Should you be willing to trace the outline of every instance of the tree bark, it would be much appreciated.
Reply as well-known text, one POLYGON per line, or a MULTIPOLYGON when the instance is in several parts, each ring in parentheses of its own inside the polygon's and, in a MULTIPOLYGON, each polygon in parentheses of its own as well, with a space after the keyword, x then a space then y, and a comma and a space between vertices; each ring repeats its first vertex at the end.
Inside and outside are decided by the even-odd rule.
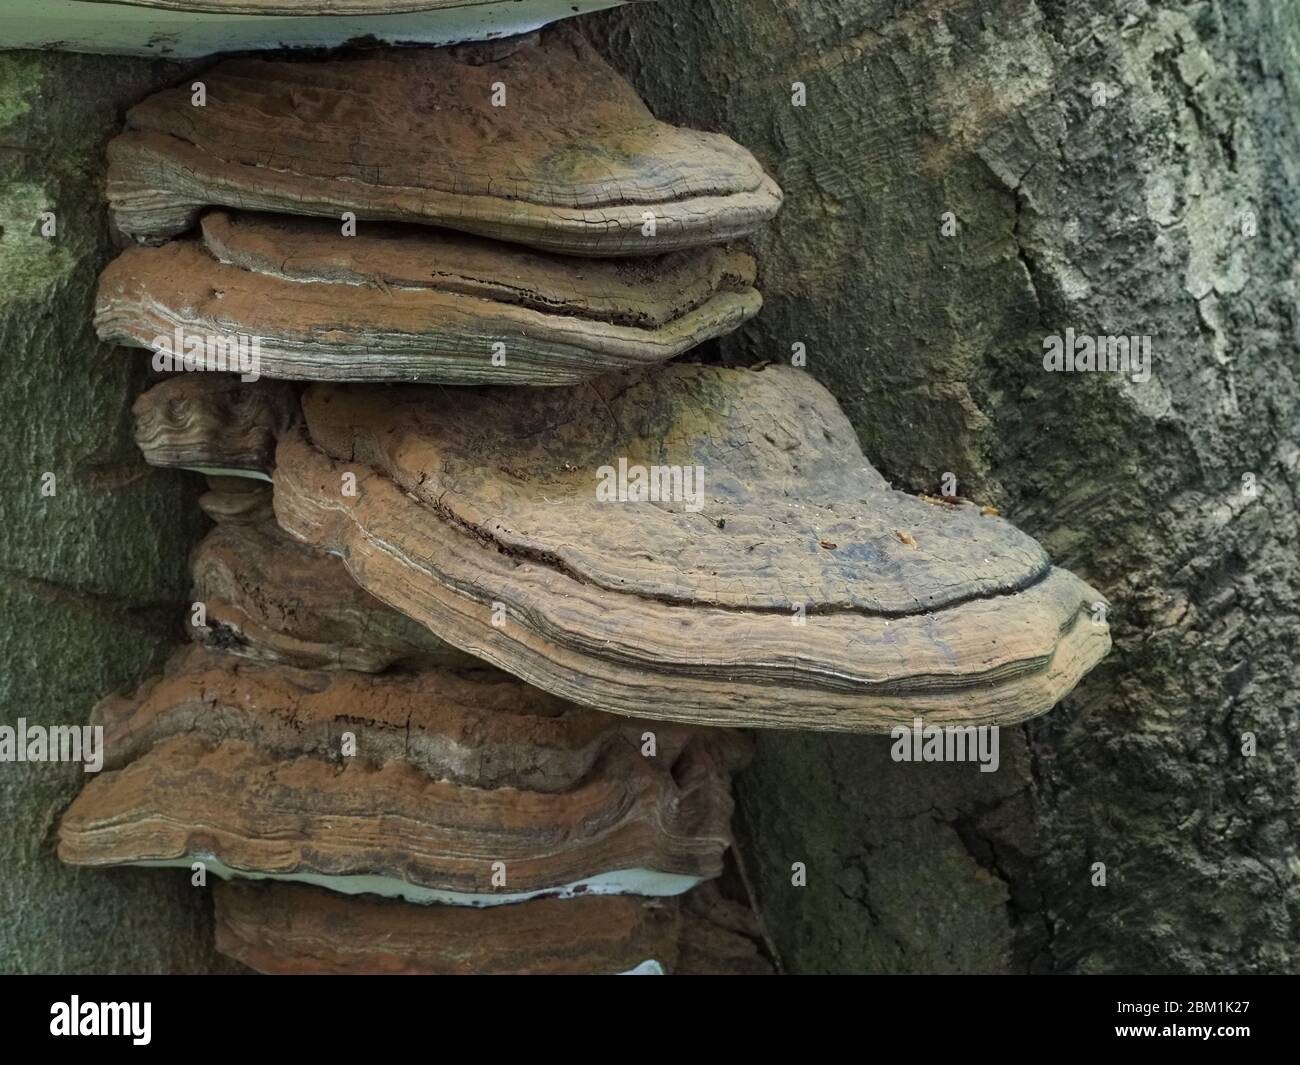
POLYGON ((789 360, 795 342, 853 419, 869 456, 897 486, 933 492, 951 471, 962 495, 993 504, 1109 597, 1114 652, 1062 705, 1028 726, 1003 730, 1000 769, 891 761, 889 739, 764 732, 755 765, 738 779, 742 858, 783 965, 792 972, 1272 972, 1300 970, 1300 773, 1300 666, 1300 380, 1297 243, 1300 196, 1300 22, 1293 5, 1254 0, 1163 4, 1138 0, 956 0, 910 3, 879 0, 666 0, 587 19, 588 31, 663 119, 727 132, 756 153, 787 193, 778 222, 758 239, 764 311, 719 347, 725 361, 789 360), (1151 379, 1044 372, 1042 340, 1069 327, 1080 333, 1151 336, 1151 379), (792 863, 806 863, 807 887, 792 885, 792 863), (957 235, 942 236, 944 212, 956 215, 957 235))
MULTIPOLYGON (((186 554, 201 528, 197 479, 144 467, 132 440, 130 406, 145 381, 148 359, 98 343, 90 321, 95 278, 111 256, 102 185, 105 142, 120 128, 123 110, 143 95, 184 76, 183 67, 153 61, 29 52, 4 52, 0 57, 0 414, 4 474, 0 490, 0 724, 81 725, 103 693, 138 682, 183 637, 179 622, 187 594, 186 554), (54 234, 43 236, 42 212, 54 212, 54 234)), ((62 811, 87 778, 78 765, 9 762, 0 767, 0 913, 0 972, 113 972, 230 970, 238 967, 214 954, 208 894, 184 877, 164 878, 145 870, 77 871, 54 857, 53 830, 62 811)))

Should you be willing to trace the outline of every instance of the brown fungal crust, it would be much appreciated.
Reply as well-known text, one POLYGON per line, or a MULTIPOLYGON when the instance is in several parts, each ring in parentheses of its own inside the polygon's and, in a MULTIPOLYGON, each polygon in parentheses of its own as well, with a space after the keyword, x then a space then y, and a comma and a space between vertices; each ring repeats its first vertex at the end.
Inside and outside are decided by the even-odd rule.
POLYGON ((259 972, 269 974, 582 975, 623 973, 652 958, 670 970, 676 962, 682 917, 676 900, 618 896, 594 896, 570 899, 540 899, 484 910, 465 907, 419 906, 371 897, 349 897, 307 886, 292 884, 249 885, 223 882, 214 888, 216 949, 259 972))
POLYGON ((265 974, 549 975, 614 974, 630 971, 648 960, 658 962, 668 974, 764 974, 772 969, 755 948, 751 914, 738 905, 722 901, 703 884, 680 900, 614 896, 532 900, 486 911, 462 907, 418 906, 366 896, 348 897, 305 885, 220 883, 213 887, 217 950, 265 974))
POLYGON ((258 337, 259 372, 267 377, 311 380, 420 381, 454 384, 568 384, 613 370, 659 363, 734 328, 757 312, 762 299, 753 287, 754 262, 748 255, 712 248, 675 253, 649 262, 558 258, 487 240, 408 226, 377 225, 345 238, 334 224, 315 220, 213 212, 203 219, 203 244, 183 240, 155 248, 129 248, 104 271, 97 294, 96 327, 102 339, 145 347, 179 329, 186 335, 258 337))
POLYGON ((166 379, 140 394, 133 405, 136 443, 149 465, 186 468, 199 471, 254 476, 268 481, 277 438, 298 419, 298 398, 292 386, 269 382, 242 382, 234 375, 193 372, 166 379))
POLYGON ((637 727, 566 704, 501 674, 427 670, 412 674, 315 673, 253 664, 190 647, 132 700, 106 699, 96 712, 105 727, 106 769, 89 782, 64 815, 59 830, 59 857, 77 865, 162 864, 205 860, 244 875, 316 880, 343 890, 462 893, 487 901, 494 895, 549 892, 616 870, 645 870, 684 877, 715 877, 730 839, 730 769, 744 756, 744 742, 735 736, 663 730, 655 757, 643 756, 637 727), (345 731, 355 738, 356 756, 341 756, 345 731), (505 884, 494 882, 495 863, 504 863, 505 884))
POLYGON ((352 237, 344 237, 332 220, 216 210, 205 213, 201 224, 204 246, 220 262, 262 275, 302 282, 324 282, 394 289, 428 289, 548 313, 644 329, 668 325, 725 292, 751 293, 757 266, 749 254, 713 247, 671 253, 652 259, 615 260, 560 257, 501 242, 445 230, 391 223, 369 224, 352 237))
POLYGON ((478 391, 449 397, 397 390, 311 388, 302 399, 311 443, 293 433, 280 442, 274 492, 277 518, 290 533, 342 557, 359 584, 455 645, 565 698, 624 713, 696 723, 884 731, 922 715, 935 723, 1010 723, 1048 710, 1110 647, 1106 626, 1092 623, 1093 588, 1050 564, 1034 541, 972 505, 941 509, 889 489, 866 461, 834 400, 806 374, 774 368, 761 373, 674 364, 650 374, 612 376, 565 392, 478 391), (597 469, 621 459, 637 464, 701 465, 706 483, 699 511, 674 503, 596 503, 597 469), (338 492, 344 470, 358 478, 355 497, 338 492), (492 603, 506 604, 507 624, 492 625, 492 603), (915 547, 893 535, 906 524, 915 547))
MULTIPOLYGON (((482 665, 374 675, 289 669, 247 662, 191 646, 172 655, 163 674, 143 683, 133 697, 109 696, 95 708, 96 721, 105 727, 106 767, 119 770, 162 741, 178 736, 199 737, 212 746, 233 738, 285 759, 305 757, 338 762, 343 732, 356 736, 358 762, 373 767, 398 759, 432 778, 480 788, 511 788, 550 793, 562 792, 584 781, 607 751, 640 751, 648 722, 626 720, 580 707, 536 689, 503 672, 482 665)), ((741 766, 749 748, 741 733, 656 724, 654 765, 669 773, 692 742, 710 748, 728 773, 741 766)))
POLYGON ((336 217, 351 209, 362 220, 394 220, 436 225, 560 252, 587 255, 644 255, 727 241, 745 234, 776 214, 781 193, 750 153, 724 136, 674 127, 656 120, 635 93, 574 29, 562 25, 543 30, 538 43, 492 60, 479 50, 437 49, 388 50, 322 62, 229 59, 205 73, 206 107, 192 107, 189 84, 153 95, 127 113, 128 129, 109 145, 109 199, 118 227, 136 238, 158 240, 190 229, 203 206, 220 205, 336 217), (508 106, 493 106, 494 86, 504 86, 508 106), (654 217, 654 236, 642 236, 646 213, 654 217))
POLYGON ((400 661, 412 666, 476 664, 473 658, 437 639, 425 628, 376 599, 357 585, 339 560, 289 537, 268 517, 260 522, 223 522, 209 532, 192 555, 193 601, 204 605, 203 625, 195 625, 193 613, 186 618, 191 638, 211 648, 260 661, 310 669, 343 669, 377 673, 400 661))
POLYGON ((256 524, 268 522, 274 523, 270 485, 241 476, 208 476, 207 480, 208 490, 200 496, 198 502, 201 510, 215 522, 230 524, 256 524))

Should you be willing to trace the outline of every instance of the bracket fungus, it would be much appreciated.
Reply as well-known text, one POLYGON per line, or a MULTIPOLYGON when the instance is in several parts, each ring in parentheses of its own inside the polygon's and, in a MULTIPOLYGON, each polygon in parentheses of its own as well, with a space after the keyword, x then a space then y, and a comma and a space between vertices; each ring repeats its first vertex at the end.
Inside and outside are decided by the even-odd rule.
POLYGON ((330 47, 365 39, 383 42, 440 45, 524 34, 555 20, 640 0, 0 0, 0 40, 9 48, 58 49, 63 51, 171 56, 202 56, 224 51, 296 47, 330 47))
POLYGON ((256 524, 274 520, 270 485, 243 477, 209 476, 207 480, 207 490, 199 498, 198 503, 201 510, 215 522, 231 524, 256 524))
POLYGON ((213 211, 202 219, 202 241, 174 241, 157 248, 129 248, 104 270, 96 301, 96 326, 102 339, 151 348, 160 337, 244 336, 257 338, 258 372, 268 377, 329 381, 420 381, 453 384, 568 384, 614 370, 659 363, 735 328, 759 311, 753 258, 712 246, 638 260, 595 260, 549 255, 494 241, 418 226, 375 224, 347 237, 325 220, 213 211))
POLYGON ((570 706, 501 674, 312 672, 255 664, 191 647, 176 657, 164 678, 144 685, 133 700, 107 699, 100 707, 110 768, 88 783, 64 814, 59 829, 59 857, 75 865, 205 866, 212 875, 302 881, 349 893, 368 893, 419 901, 491 907, 545 895, 606 894, 675 895, 718 873, 730 838, 730 774, 746 753, 744 742, 730 733, 666 734, 662 750, 647 758, 624 722, 570 706))
POLYGON ((291 386, 273 383, 246 383, 233 376, 210 374, 187 374, 165 379, 139 395, 133 406, 136 445, 149 465, 186 469, 222 477, 249 477, 269 482, 277 440, 297 420, 299 399, 291 386))
POLYGON ((426 628, 380 602, 356 584, 339 560, 288 537, 269 516, 257 522, 220 522, 195 549, 191 562, 194 601, 203 605, 201 624, 191 615, 186 622, 192 638, 210 648, 251 659, 309 669, 343 669, 377 673, 399 662, 409 667, 475 664, 476 660, 437 639, 426 628))
POLYGON ((764 974, 772 969, 759 953, 751 913, 702 886, 681 899, 591 896, 568 900, 540 899, 488 911, 462 907, 414 907, 372 897, 351 898, 304 885, 221 883, 214 890, 217 950, 260 972, 274 974, 562 975, 662 972, 677 974, 764 974))
POLYGON ((188 85, 162 91, 130 109, 126 130, 109 144, 108 196, 118 229, 139 240, 160 241, 190 229, 206 205, 339 217, 346 211, 368 222, 387 220, 434 225, 564 253, 592 256, 651 255, 743 237, 777 212, 781 193, 750 153, 723 135, 674 127, 656 120, 635 92, 576 31, 559 24, 513 49, 405 49, 319 62, 228 59, 204 74, 206 105, 196 108, 188 85))
MULTIPOLYGON (((752 915, 716 890, 730 836, 731 778, 749 756, 749 739, 724 725, 885 732, 900 724, 1010 724, 1049 710, 1109 649, 1109 633, 1091 614, 1099 594, 988 509, 894 492, 867 460, 836 401, 808 375, 783 366, 754 371, 665 362, 758 313, 754 259, 720 244, 749 234, 778 211, 782 193, 749 152, 726 137, 663 124, 579 34, 554 26, 536 35, 452 48, 384 49, 321 61, 228 59, 202 75, 201 102, 183 85, 140 102, 109 147, 108 195, 115 224, 133 242, 102 274, 94 319, 101 338, 193 357, 206 370, 235 337, 255 340, 256 372, 310 386, 182 373, 136 400, 136 439, 148 463, 208 474, 200 506, 217 524, 193 553, 192 642, 132 696, 101 700, 107 768, 85 786, 59 822, 58 856, 74 865, 202 866, 215 877, 218 949, 263 972, 767 972, 752 915)), ((557 4, 404 0, 140 0, 126 9, 287 24, 286 14, 316 7, 332 22, 457 11, 533 27, 562 12, 557 4)))
POLYGON ((937 505, 890 489, 862 455, 853 430, 827 391, 801 371, 773 367, 761 372, 672 363, 649 373, 613 375, 567 390, 482 389, 454 395, 431 391, 313 385, 301 397, 307 434, 289 433, 278 448, 273 501, 279 523, 296 537, 341 556, 359 584, 448 642, 565 698, 620 713, 703 724, 883 731, 922 715, 935 723, 1008 724, 1049 710, 1108 651, 1109 631, 1090 616, 1098 592, 1050 562, 1037 542, 975 505, 937 505), (355 494, 340 492, 345 472, 355 477, 355 494))

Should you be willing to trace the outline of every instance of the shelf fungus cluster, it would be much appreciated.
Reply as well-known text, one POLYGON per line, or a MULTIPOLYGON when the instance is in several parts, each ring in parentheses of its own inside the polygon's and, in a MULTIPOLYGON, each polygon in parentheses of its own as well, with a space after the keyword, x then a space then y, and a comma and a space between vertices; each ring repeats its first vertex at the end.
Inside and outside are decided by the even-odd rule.
POLYGON ((164 91, 130 109, 127 130, 109 144, 109 196, 113 219, 123 234, 138 241, 104 271, 97 298, 96 323, 102 339, 182 356, 193 338, 251 345, 259 375, 288 380, 560 385, 665 361, 746 322, 761 307, 752 257, 724 246, 769 219, 780 206, 781 192, 748 152, 724 136, 673 127, 655 119, 630 87, 574 31, 559 26, 530 39, 458 48, 380 52, 327 62, 224 61, 203 76, 203 106, 185 87, 164 91))
POLYGON ((729 835, 731 773, 745 756, 744 742, 734 734, 650 726, 573 706, 494 671, 437 668, 369 674, 346 670, 308 671, 251 662, 190 646, 130 699, 111 699, 100 705, 108 767, 83 790, 63 818, 58 851, 66 862, 91 866, 128 864, 189 867, 198 860, 214 875, 312 883, 346 894, 368 893, 415 902, 487 907, 545 897, 631 893, 673 897, 720 873, 729 835))
POLYGON ((376 51, 328 61, 229 60, 206 72, 201 107, 184 86, 143 101, 110 147, 109 206, 129 246, 101 277, 95 321, 103 339, 180 355, 198 337, 194 368, 212 369, 212 345, 254 337, 256 374, 183 373, 158 381, 135 402, 136 438, 147 463, 205 474, 201 506, 214 525, 192 555, 191 642, 133 694, 100 702, 107 761, 61 818, 58 854, 77 866, 178 866, 213 878, 218 948, 262 972, 766 972, 772 968, 729 862, 732 777, 749 757, 748 727, 884 732, 920 717, 934 724, 1005 725, 1048 711, 1108 650, 1107 627, 1093 622, 1098 594, 986 507, 894 492, 867 460, 836 401, 807 374, 788 368, 734 369, 667 361, 759 312, 755 260, 732 244, 776 213, 782 194, 749 153, 724 137, 662 124, 574 31, 560 26, 531 37, 465 47, 376 51))
POLYGON ((179 867, 214 886, 218 948, 264 972, 770 972, 751 911, 719 886, 731 844, 732 776, 749 757, 745 734, 585 706, 499 668, 359 582, 344 553, 281 526, 274 504, 279 452, 304 438, 303 390, 326 383, 392 382, 470 400, 475 391, 429 386, 491 384, 519 394, 564 392, 594 377, 649 368, 740 325, 760 308, 753 257, 730 245, 776 212, 781 193, 748 152, 724 137, 661 124, 579 35, 560 27, 520 39, 452 48, 365 52, 329 61, 227 60, 199 76, 207 98, 198 106, 187 86, 144 100, 110 148, 109 204, 118 229, 133 242, 102 275, 95 317, 102 338, 177 356, 158 370, 214 369, 212 346, 252 338, 253 373, 178 373, 157 382, 134 403, 136 441, 147 463, 206 475, 200 505, 214 525, 193 553, 189 642, 131 696, 108 696, 94 711, 105 731, 106 765, 62 816, 58 854, 74 865, 179 867))
POLYGON ((721 873, 731 834, 731 776, 749 757, 744 733, 620 717, 565 701, 456 650, 354 584, 340 560, 292 540, 275 525, 266 498, 258 505, 223 505, 269 495, 269 487, 247 479, 213 478, 204 499, 217 524, 193 554, 195 601, 203 613, 188 620, 192 641, 131 696, 108 696, 93 713, 104 730, 105 765, 62 815, 58 855, 75 866, 181 867, 217 884, 218 947, 258 970, 270 972, 750 972, 767 970, 751 913, 714 893, 694 897, 721 873))

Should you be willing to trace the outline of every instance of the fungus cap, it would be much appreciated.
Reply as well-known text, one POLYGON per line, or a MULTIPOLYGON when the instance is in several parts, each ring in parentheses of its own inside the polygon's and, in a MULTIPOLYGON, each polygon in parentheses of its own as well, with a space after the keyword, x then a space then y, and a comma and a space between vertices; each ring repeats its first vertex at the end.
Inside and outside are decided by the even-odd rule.
POLYGON ((730 767, 737 763, 737 737, 680 733, 664 742, 664 758, 647 757, 616 719, 571 707, 499 675, 315 673, 247 663, 192 646, 176 658, 168 676, 142 687, 135 699, 102 706, 108 768, 89 781, 60 820, 58 854, 71 865, 186 867, 199 860, 213 876, 302 881, 341 891, 474 906, 498 905, 547 894, 676 894, 717 873, 730 838, 730 767), (347 732, 357 753, 345 755, 347 732))
POLYGON ((172 347, 218 337, 261 377, 324 381, 417 381, 450 384, 569 384, 604 373, 662 362, 733 329, 757 313, 762 301, 754 286, 755 264, 749 255, 717 248, 694 249, 641 260, 594 260, 550 255, 490 240, 416 226, 375 224, 347 237, 323 220, 212 211, 202 219, 202 240, 128 249, 108 266, 99 280, 95 320, 100 338, 148 349, 167 337, 172 347))
POLYGON ((574 29, 559 25, 543 30, 537 43, 486 55, 481 49, 401 49, 317 62, 229 59, 204 74, 206 105, 195 108, 189 83, 151 96, 127 112, 127 130, 109 143, 108 193, 113 217, 123 233, 154 242, 190 229, 204 206, 221 205, 334 218, 351 210, 361 226, 381 219, 435 225, 564 253, 607 256, 657 255, 677 249, 724 242, 748 233, 777 213, 781 192, 749 152, 723 135, 675 127, 656 120, 633 90, 574 29))
POLYGON ((273 493, 277 519, 293 535, 341 556, 358 583, 455 645, 564 698, 628 714, 708 724, 886 731, 924 715, 934 723, 1005 724, 1048 711, 1109 648, 1107 628, 1093 621, 1094 589, 1052 563, 1035 541, 977 506, 934 503, 891 490, 862 455, 851 427, 827 392, 804 373, 779 367, 756 372, 673 363, 652 373, 613 375, 564 391, 484 389, 459 394, 314 386, 302 397, 307 437, 293 432, 280 441, 273 493), (676 488, 684 498, 633 501, 632 480, 676 488), (345 471, 356 476, 357 494, 343 497, 337 488, 345 471))

